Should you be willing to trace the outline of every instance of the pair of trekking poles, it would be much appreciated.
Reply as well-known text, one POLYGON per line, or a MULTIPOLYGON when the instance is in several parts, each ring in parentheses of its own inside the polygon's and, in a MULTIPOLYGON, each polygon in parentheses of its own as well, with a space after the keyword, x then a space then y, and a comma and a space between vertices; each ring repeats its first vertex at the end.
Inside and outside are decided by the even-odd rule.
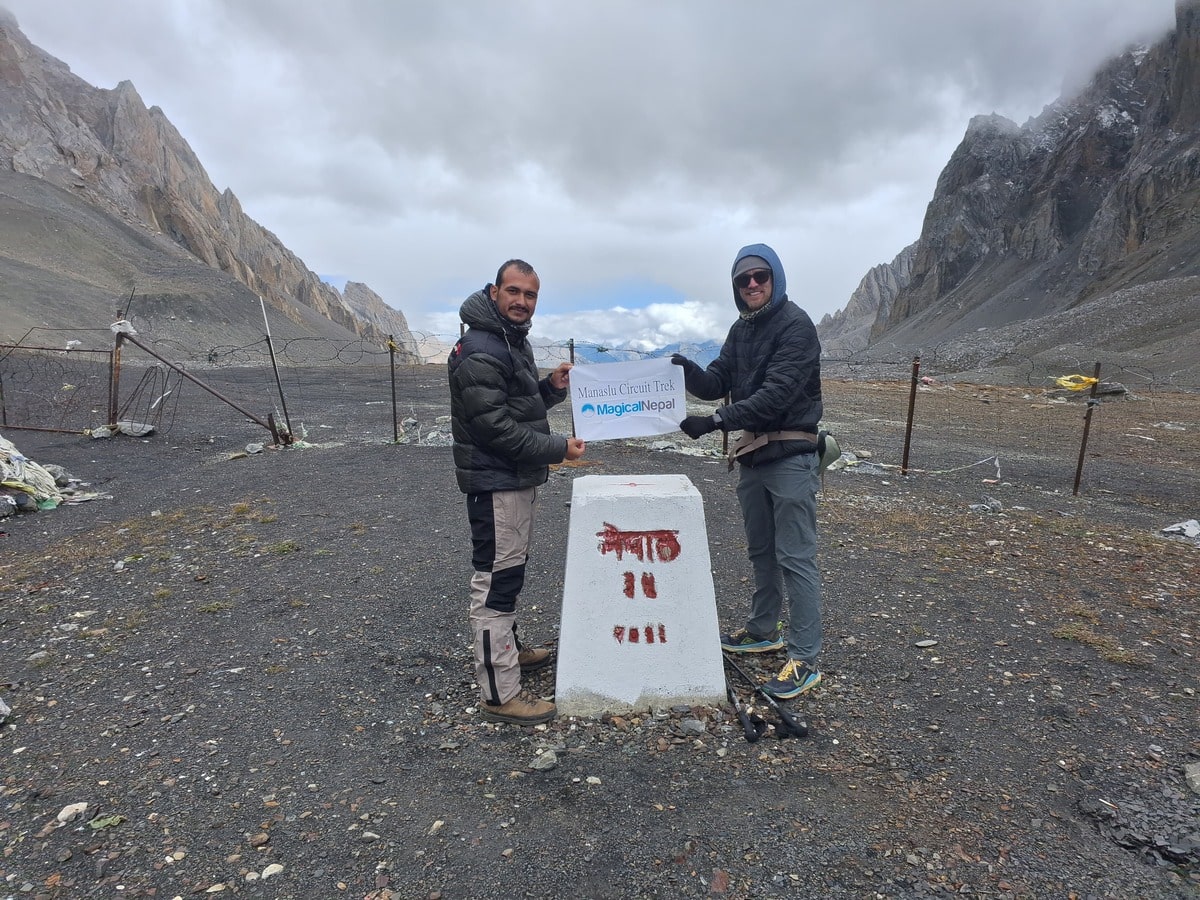
POLYGON ((775 737, 782 740, 790 737, 805 738, 808 734, 808 725, 788 711, 739 665, 727 651, 723 651, 724 660, 751 689, 753 694, 759 695, 779 718, 778 722, 769 723, 760 716, 746 710, 727 678, 726 685, 728 698, 743 729, 745 740, 749 743, 755 743, 773 730, 775 737))

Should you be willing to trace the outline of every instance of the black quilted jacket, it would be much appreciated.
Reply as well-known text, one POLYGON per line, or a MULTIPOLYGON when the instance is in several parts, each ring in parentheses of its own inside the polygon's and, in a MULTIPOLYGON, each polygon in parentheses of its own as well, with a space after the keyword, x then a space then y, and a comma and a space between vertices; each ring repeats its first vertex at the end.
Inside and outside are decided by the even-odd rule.
POLYGON ((533 354, 524 334, 508 326, 489 297, 489 286, 471 295, 462 305, 459 316, 469 328, 451 351, 448 361, 454 458, 458 488, 469 494, 534 487, 546 482, 549 464, 564 461, 567 437, 550 433, 546 409, 567 398, 567 391, 553 388, 548 377, 540 379, 533 354))
MULTIPOLYGON (((686 389, 701 400, 718 400, 730 393, 732 404, 717 408, 725 431, 746 430, 761 432, 788 430, 816 433, 823 414, 819 359, 821 349, 814 324, 806 312, 785 297, 750 320, 739 319, 732 325, 718 357, 704 370, 695 370, 686 377, 686 389)), ((737 458, 743 465, 759 465, 799 453, 816 451, 815 444, 804 441, 775 441, 737 458)))

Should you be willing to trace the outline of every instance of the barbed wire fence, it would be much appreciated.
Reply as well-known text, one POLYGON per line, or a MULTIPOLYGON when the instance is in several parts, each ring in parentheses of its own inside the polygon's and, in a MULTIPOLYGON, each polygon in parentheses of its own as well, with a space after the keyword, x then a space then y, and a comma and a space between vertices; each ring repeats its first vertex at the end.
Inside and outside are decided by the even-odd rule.
POLYGON ((90 421, 101 410, 105 415, 109 405, 112 350, 111 334, 105 329, 45 329, 30 330, 17 345, 0 345, 0 427, 55 431, 81 431, 83 426, 73 427, 70 423, 90 421))
POLYGON ((1099 358, 1010 355, 966 370, 961 359, 936 352, 884 358, 881 354, 844 354, 824 361, 827 419, 853 441, 860 416, 883 407, 895 412, 886 422, 871 421, 867 464, 890 474, 939 477, 970 471, 982 485, 1021 481, 1052 493, 1102 492, 1127 495, 1140 494, 1153 503, 1176 503, 1178 474, 1200 468, 1200 386, 1176 370, 1159 371, 1099 358), (870 402, 879 392, 887 395, 889 403, 870 402))
MULTIPOLYGON (((825 423, 864 469, 902 476, 935 477, 969 470, 985 482, 1019 478, 1067 493, 1084 489, 1169 492, 1172 469, 1200 470, 1200 387, 1178 371, 1069 356, 965 360, 947 347, 916 353, 875 347, 869 352, 836 352, 823 357, 825 423), (1059 379, 1090 376, 1100 364, 1096 394, 1062 385, 1059 379), (1156 473, 1150 488, 1132 476, 1138 471, 1156 473)), ((456 336, 415 333, 401 344, 304 338, 201 347, 167 339, 116 342, 110 330, 36 329, 15 345, 0 345, 0 428, 92 433, 120 422, 134 435, 142 425, 161 434, 255 435, 266 442, 287 438, 310 441, 425 441, 436 421, 449 413, 444 362, 456 336), (260 427, 273 421, 281 431, 260 427)), ((566 361, 583 364, 644 358, 663 354, 569 340, 535 344, 535 359, 544 370, 566 361)), ((684 355, 703 354, 705 345, 684 345, 684 355)))

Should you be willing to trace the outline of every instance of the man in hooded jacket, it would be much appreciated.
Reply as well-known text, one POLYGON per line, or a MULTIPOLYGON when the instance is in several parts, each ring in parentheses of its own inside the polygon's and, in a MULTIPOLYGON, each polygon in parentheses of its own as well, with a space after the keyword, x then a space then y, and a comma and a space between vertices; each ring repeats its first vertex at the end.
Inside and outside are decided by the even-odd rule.
POLYGON ((460 309, 460 319, 468 326, 448 358, 454 458, 458 486, 464 493, 473 542, 470 612, 476 677, 482 696, 481 714, 490 720, 525 725, 547 721, 555 716, 555 705, 521 688, 521 672, 539 670, 550 663, 549 649, 523 647, 517 638, 516 603, 523 587, 538 486, 547 482, 550 464, 582 457, 585 447, 581 439, 550 433, 546 410, 566 398, 571 364, 563 363, 541 379, 527 338, 541 285, 533 267, 521 260, 509 260, 500 267, 495 282, 469 296, 460 309))
POLYGON ((764 244, 753 244, 740 249, 732 267, 733 297, 739 313, 717 357, 706 369, 677 353, 671 361, 684 368, 686 389, 701 400, 717 400, 729 394, 732 401, 709 416, 687 416, 679 427, 694 439, 717 429, 743 432, 731 449, 731 460, 741 464, 737 491, 756 585, 745 627, 721 636, 722 649, 732 652, 760 652, 782 649, 786 644, 779 626, 785 589, 789 603, 786 645, 788 658, 780 673, 764 685, 764 690, 781 699, 793 698, 815 687, 823 678, 815 665, 822 641, 820 574, 817 567, 816 496, 819 485, 818 425, 823 414, 820 373, 820 344, 810 316, 787 297, 785 273, 775 250, 764 244))

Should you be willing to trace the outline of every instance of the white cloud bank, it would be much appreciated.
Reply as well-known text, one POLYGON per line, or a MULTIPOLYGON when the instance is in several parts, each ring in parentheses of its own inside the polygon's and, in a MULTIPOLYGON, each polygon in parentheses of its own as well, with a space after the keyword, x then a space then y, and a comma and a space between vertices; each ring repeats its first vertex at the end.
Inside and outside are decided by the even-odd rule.
POLYGON ((527 258, 543 278, 535 333, 545 339, 650 345, 723 336, 733 317, 728 267, 740 245, 762 241, 778 249, 793 297, 817 319, 842 307, 863 275, 916 239, 938 175, 974 114, 997 112, 1022 122, 1129 43, 1154 40, 1174 24, 1174 0, 1009 0, 1002 4, 947 0, 729 3, 716 0, 617 0, 605 3, 349 0, 3 0, 30 39, 100 88, 131 79, 148 105, 159 105, 195 150, 218 188, 231 188, 247 210, 317 272, 367 283, 408 317, 414 331, 457 334, 457 306, 509 257, 527 258))

